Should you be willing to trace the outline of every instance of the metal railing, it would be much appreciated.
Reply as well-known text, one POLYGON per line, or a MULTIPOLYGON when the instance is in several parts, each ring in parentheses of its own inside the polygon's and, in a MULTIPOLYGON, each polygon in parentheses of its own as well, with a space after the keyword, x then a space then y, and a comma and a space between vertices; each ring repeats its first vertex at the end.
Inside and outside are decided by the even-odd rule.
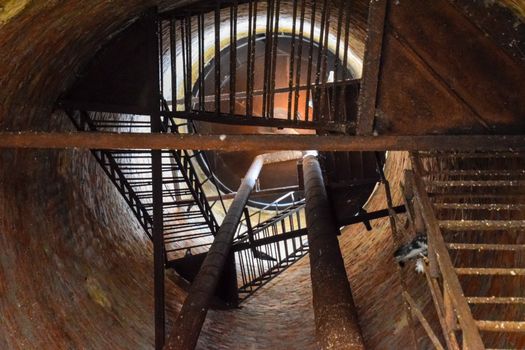
MULTIPOLYGON (((277 209, 274 216, 264 221, 260 221, 262 209, 251 214, 245 209, 244 224, 248 227, 246 231, 237 235, 236 243, 234 244, 235 258, 238 270, 239 298, 240 303, 245 300, 259 289, 308 253, 308 246, 306 234, 306 224, 304 211, 305 205, 303 199, 291 203, 286 209, 277 209)), ((292 194, 288 194, 278 199, 283 201, 292 194)))
POLYGON ((226 2, 216 1, 207 5, 184 8, 160 15, 159 25, 160 37, 160 65, 162 94, 169 97, 171 111, 163 110, 162 115, 212 122, 280 127, 320 129, 343 132, 354 126, 356 111, 346 110, 348 93, 355 94, 359 87, 359 80, 354 80, 349 31, 350 2, 346 1, 315 1, 311 4, 305 0, 292 1, 291 11, 284 11, 281 0, 257 1, 226 2))
MULTIPOLYGON (((171 260, 184 255, 187 249, 201 249, 211 242, 219 226, 213 212, 213 206, 217 203, 224 205, 217 187, 217 199, 211 204, 207 201, 202 182, 198 175, 192 160, 198 151, 162 150, 163 225, 166 259, 171 260)), ((93 150, 92 153, 128 204, 149 237, 152 238, 153 214, 153 201, 151 152, 142 150, 129 150, 105 151, 93 150)), ((91 113, 84 111, 67 112, 79 131, 118 131, 150 132, 150 116, 135 116, 105 113, 91 113)), ((182 126, 173 124, 171 120, 164 120, 165 131, 178 130, 182 126)), ((204 181, 214 181, 209 176, 204 181)))

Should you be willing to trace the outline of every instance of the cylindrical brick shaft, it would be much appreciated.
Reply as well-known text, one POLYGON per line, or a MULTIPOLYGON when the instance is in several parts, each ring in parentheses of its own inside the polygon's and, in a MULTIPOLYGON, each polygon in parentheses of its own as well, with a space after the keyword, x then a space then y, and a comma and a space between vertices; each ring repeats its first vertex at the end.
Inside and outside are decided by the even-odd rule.
POLYGON ((302 152, 277 152, 260 155, 255 158, 240 185, 233 201, 199 271, 190 288, 189 293, 176 320, 174 328, 169 338, 166 349, 171 350, 187 350, 194 349, 207 313, 210 302, 213 296, 232 245, 233 238, 247 202, 262 168, 266 164, 296 159, 301 156, 302 152))
POLYGON ((364 346, 349 283, 346 272, 337 237, 339 230, 332 212, 325 187, 319 162, 315 156, 309 155, 304 158, 303 163, 306 203, 306 218, 308 234, 313 301, 317 340, 322 349, 364 349, 364 346))

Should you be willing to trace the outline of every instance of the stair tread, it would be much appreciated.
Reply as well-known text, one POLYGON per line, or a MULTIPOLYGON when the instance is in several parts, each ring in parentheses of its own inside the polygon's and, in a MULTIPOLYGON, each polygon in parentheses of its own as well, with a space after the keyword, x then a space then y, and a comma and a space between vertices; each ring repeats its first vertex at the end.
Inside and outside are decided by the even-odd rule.
POLYGON ((481 251, 485 250, 502 251, 516 251, 525 250, 525 244, 493 244, 471 243, 447 243, 447 248, 453 250, 476 250, 481 251))
POLYGON ((508 176, 525 175, 525 169, 513 170, 486 169, 447 169, 438 171, 425 173, 425 175, 441 175, 458 176, 462 175, 467 176, 508 176))
POLYGON ((518 229, 525 228, 525 220, 440 220, 439 223, 440 228, 450 230, 497 230, 518 229))
POLYGON ((520 276, 525 275, 525 268, 455 268, 457 275, 489 275, 510 276, 520 276))
POLYGON ((500 297, 493 296, 489 297, 468 297, 466 298, 468 303, 471 304, 525 304, 525 297, 500 297))
POLYGON ((438 209, 451 209, 474 210, 516 210, 525 209, 525 204, 498 203, 487 203, 489 204, 483 203, 435 203, 434 207, 438 209))
POLYGON ((480 320, 476 320, 476 324, 480 330, 485 331, 508 332, 525 332, 525 321, 496 321, 480 320))
POLYGON ((422 158, 514 158, 525 157, 524 153, 512 151, 492 152, 447 152, 431 151, 426 152, 419 152, 419 156, 422 158))
POLYGON ((427 186, 434 187, 439 187, 443 188, 456 187, 521 187, 525 186, 525 180, 504 179, 506 180, 439 180, 427 181, 427 186))
POLYGON ((443 193, 428 193, 429 197, 434 198, 455 198, 467 200, 468 199, 503 199, 507 200, 511 198, 512 199, 521 199, 525 198, 525 194, 518 193, 516 194, 504 194, 478 193, 451 193, 445 192, 443 193))

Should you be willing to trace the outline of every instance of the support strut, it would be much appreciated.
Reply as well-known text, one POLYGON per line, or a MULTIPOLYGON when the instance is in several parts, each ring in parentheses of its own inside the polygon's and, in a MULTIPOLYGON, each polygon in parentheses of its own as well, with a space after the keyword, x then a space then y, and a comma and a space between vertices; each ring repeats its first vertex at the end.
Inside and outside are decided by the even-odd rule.
POLYGON ((352 297, 351 291, 337 237, 339 231, 329 203, 319 163, 315 156, 307 155, 303 161, 306 202, 306 221, 307 221, 313 301, 317 340, 322 349, 364 349, 360 328, 357 319, 356 309, 352 297))

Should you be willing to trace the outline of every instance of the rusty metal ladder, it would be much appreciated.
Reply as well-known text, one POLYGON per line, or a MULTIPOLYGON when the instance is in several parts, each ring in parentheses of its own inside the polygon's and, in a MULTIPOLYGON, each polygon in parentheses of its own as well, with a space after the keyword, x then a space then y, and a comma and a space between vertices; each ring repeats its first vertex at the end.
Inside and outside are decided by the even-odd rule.
MULTIPOLYGON (((411 154, 413 170, 405 172, 405 197, 409 205, 408 216, 416 231, 427 233, 429 246, 428 259, 425 273, 447 348, 482 349, 486 347, 523 348, 525 344, 525 293, 518 294, 525 280, 525 264, 523 260, 525 249, 525 160, 525 154, 510 151, 483 153, 478 152, 456 153, 428 152, 411 154)), ((410 296, 406 295, 410 304, 416 309, 416 315, 422 323, 426 321, 410 296)), ((444 348, 435 334, 428 334, 437 348, 444 348)))

